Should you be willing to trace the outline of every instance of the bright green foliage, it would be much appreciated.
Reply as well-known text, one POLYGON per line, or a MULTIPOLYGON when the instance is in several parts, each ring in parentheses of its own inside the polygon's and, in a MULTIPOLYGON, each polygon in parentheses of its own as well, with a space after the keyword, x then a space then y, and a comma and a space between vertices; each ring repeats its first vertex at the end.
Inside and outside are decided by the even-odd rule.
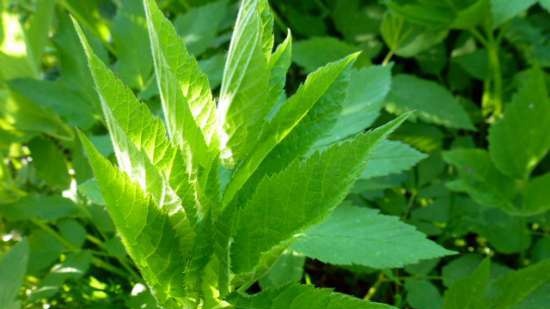
POLYGON ((6 254, 0 258, 0 273, 2 274, 0 277, 0 308, 12 309, 19 308, 19 302, 15 299, 18 295, 19 289, 23 282, 24 276, 26 272, 27 264, 29 257, 29 246, 27 241, 23 240, 16 245, 6 254))
POLYGON ((236 309, 295 309, 308 308, 331 309, 345 309, 349 308, 360 309, 386 309, 394 308, 387 305, 363 302, 359 300, 350 297, 335 293, 327 289, 317 289, 307 286, 293 285, 276 290, 268 291, 249 297, 244 297, 236 294, 231 301, 235 305, 236 309))
POLYGON ((452 128, 473 129, 472 123, 468 115, 457 99, 443 87, 434 82, 428 81, 412 76, 403 74, 395 76, 392 81, 392 89, 389 94, 387 99, 389 103, 388 107, 389 111, 397 113, 414 110, 419 118, 425 121, 442 125, 452 128))
POLYGON ((412 264, 420 260, 434 258, 452 254, 452 252, 444 249, 427 239, 413 227, 401 222, 397 218, 380 214, 375 210, 353 206, 343 206, 336 209, 329 219, 307 231, 293 247, 297 251, 309 257, 333 264, 342 265, 360 265, 380 269, 401 267, 408 264, 412 264))
POLYGON ((543 74, 539 69, 533 69, 523 74, 520 87, 505 111, 503 118, 491 126, 489 137, 489 148, 491 157, 495 164, 502 172, 511 177, 526 180, 533 169, 546 154, 550 148, 550 135, 547 130, 550 126, 550 99, 543 74))
MULTIPOLYGON (((352 55, 324 66, 308 76, 304 84, 287 100, 283 89, 291 53, 290 35, 273 53, 272 18, 267 1, 245 0, 241 5, 226 64, 218 107, 214 103, 207 77, 187 50, 172 24, 164 17, 153 0, 144 0, 144 7, 156 77, 166 126, 116 77, 96 54, 82 30, 76 25, 91 71, 119 167, 113 167, 83 134, 81 139, 107 208, 126 248, 161 306, 168 308, 209 308, 219 305, 227 293, 255 282, 267 272, 280 253, 294 241, 296 235, 325 218, 343 200, 351 186, 365 168, 371 149, 381 142, 407 118, 407 113, 373 131, 358 134, 364 127, 354 129, 343 137, 353 136, 344 141, 335 139, 321 150, 314 151, 313 146, 331 129, 338 118, 349 84, 350 68, 358 55, 352 55), (272 168, 276 159, 278 168, 272 168)), ((325 298, 336 306, 345 306, 347 299, 328 293, 325 298)), ((385 94, 386 90, 371 99, 378 104, 385 94)))

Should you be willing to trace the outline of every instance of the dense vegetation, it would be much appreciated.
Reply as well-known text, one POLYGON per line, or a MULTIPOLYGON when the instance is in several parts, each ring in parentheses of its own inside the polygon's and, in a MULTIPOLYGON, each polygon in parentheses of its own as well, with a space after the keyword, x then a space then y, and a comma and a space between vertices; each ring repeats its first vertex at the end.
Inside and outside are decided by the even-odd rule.
POLYGON ((213 308, 281 309, 285 308, 546 309, 550 307, 550 74, 550 0, 306 0, 302 1, 232 0, 0 0, 0 308, 213 308))

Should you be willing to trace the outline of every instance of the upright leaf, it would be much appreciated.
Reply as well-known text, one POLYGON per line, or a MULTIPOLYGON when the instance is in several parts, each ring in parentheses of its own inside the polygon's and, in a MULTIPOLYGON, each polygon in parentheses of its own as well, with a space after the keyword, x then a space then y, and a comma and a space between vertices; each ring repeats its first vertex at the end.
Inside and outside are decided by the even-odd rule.
POLYGON ((156 299, 167 308, 179 308, 191 302, 187 297, 184 287, 185 273, 185 265, 189 252, 189 246, 186 248, 181 245, 186 242, 178 238, 178 233, 170 223, 170 215, 163 209, 156 205, 150 195, 146 193, 124 173, 113 167, 109 161, 103 157, 84 135, 79 135, 106 203, 108 211, 129 254, 138 266, 147 283, 151 288, 156 299))
POLYGON ((449 288, 445 294, 443 309, 471 309, 486 308, 485 295, 486 295, 490 277, 490 260, 484 260, 473 273, 466 277, 457 281, 449 288))
POLYGON ((216 108, 212 98, 207 76, 201 71, 197 62, 189 53, 170 21, 165 18, 153 0, 145 0, 145 8, 156 75, 169 136, 174 141, 181 147, 188 146, 193 156, 193 160, 207 167, 210 158, 208 146, 212 141, 216 128, 216 108))
POLYGON ((270 75, 269 70, 269 60, 273 43, 272 24, 273 20, 267 0, 244 0, 241 4, 230 45, 223 76, 218 107, 219 132, 223 151, 222 156, 230 166, 245 158, 247 151, 253 147, 259 137, 257 133, 262 129, 267 116, 272 108, 266 102, 269 86, 270 75))

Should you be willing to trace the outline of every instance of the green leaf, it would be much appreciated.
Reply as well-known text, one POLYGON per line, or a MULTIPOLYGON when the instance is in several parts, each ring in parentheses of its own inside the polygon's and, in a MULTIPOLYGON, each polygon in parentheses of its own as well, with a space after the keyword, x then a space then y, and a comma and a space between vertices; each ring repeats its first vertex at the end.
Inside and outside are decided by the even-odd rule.
MULTIPOLYGON (((538 289, 548 285, 550 282, 550 278, 548 275, 550 272, 550 260, 546 260, 517 271, 509 273, 499 278, 490 288, 490 292, 488 296, 489 309, 507 309, 518 308, 515 306, 529 301, 530 297, 534 296, 538 289)), ((525 308, 534 308, 526 306, 525 308)))
POLYGON ((493 164, 487 152, 479 149, 456 149, 444 153, 443 156, 445 161, 457 168, 459 176, 458 180, 450 184, 453 190, 466 192, 470 194, 474 200, 483 205, 491 207, 497 207, 506 210, 510 210, 514 208, 512 201, 517 192, 513 180, 500 173, 493 164))
POLYGON ((529 180, 527 186, 523 195, 523 205, 521 212, 527 214, 531 215, 540 214, 550 210, 550 191, 547 189, 550 188, 550 173, 529 180))
POLYGON ((19 293, 26 272, 29 255, 29 246, 27 241, 23 240, 11 248, 9 252, 0 258, 0 273, 2 274, 0 277, 0 308, 11 308, 17 303, 16 298, 19 293))
POLYGON ((114 19, 112 28, 113 44, 116 51, 118 60, 115 65, 114 70, 127 85, 134 88, 143 89, 151 73, 153 66, 147 33, 143 1, 139 0, 123 0, 114 19))
POLYGON ((239 13, 235 25, 229 49, 219 96, 218 111, 220 126, 219 130, 222 152, 221 156, 227 166, 232 167, 244 159, 260 137, 258 133, 262 130, 267 118, 273 107, 266 104, 270 81, 269 59, 273 45, 273 39, 272 28, 273 20, 267 0, 246 0, 241 3, 239 13))
POLYGON ((76 280, 85 275, 89 268, 92 260, 92 254, 87 251, 79 251, 81 252, 73 253, 67 256, 66 260, 59 264, 54 265, 48 274, 43 277, 37 289, 33 290, 29 297, 29 300, 34 301, 51 297, 58 293, 64 283, 68 280, 76 280))
POLYGON ((380 110, 389 91, 391 86, 391 64, 384 66, 373 66, 357 70, 353 68, 351 71, 350 80, 345 99, 341 102, 342 108, 334 126, 326 136, 317 142, 315 146, 328 145, 360 132, 368 128, 376 119, 380 115, 380 110))
POLYGON ((129 254, 138 266, 146 282, 151 288, 156 299, 167 308, 178 308, 190 302, 184 288, 185 266, 190 246, 182 246, 185 242, 171 224, 171 216, 166 209, 155 204, 151 196, 145 192, 124 173, 112 166, 110 162, 103 157, 85 136, 81 134, 80 137, 105 201, 107 208, 125 247, 129 254))
POLYGON ((512 18, 527 10, 531 6, 537 2, 537 0, 491 0, 491 10, 493 22, 493 27, 495 28, 501 25, 512 18))
MULTIPOLYGON (((264 159, 277 165, 288 164, 296 157, 305 153, 308 149, 307 145, 315 143, 315 138, 327 129, 315 123, 321 119, 325 120, 326 110, 323 103, 325 96, 331 96, 325 103, 333 105, 338 103, 332 95, 331 90, 335 88, 341 90, 337 82, 358 56, 355 54, 338 61, 329 64, 308 75, 305 82, 299 88, 296 93, 286 100, 261 134, 260 142, 253 150, 246 162, 239 166, 227 188, 224 197, 224 206, 230 203, 238 192, 258 168, 264 159), (283 152, 275 147, 290 148, 283 159, 279 154, 283 152), (303 130, 298 130, 303 123, 308 123, 315 128, 311 133, 305 124, 303 130), (300 132, 313 136, 305 139, 300 137, 300 132), (317 108, 318 114, 310 113, 317 108), (292 138, 293 135, 298 137, 292 138)), ((332 114, 329 107, 329 116, 332 114)))
POLYGON ((429 240, 412 226, 399 221, 397 217, 382 215, 376 210, 347 205, 337 208, 327 220, 305 232, 303 236, 293 245, 293 249, 311 258, 317 259, 323 262, 339 265, 359 265, 381 269, 403 267, 404 265, 416 263, 420 260, 445 256, 453 253, 429 240))
POLYGON ((540 5, 544 7, 547 11, 550 11, 550 0, 539 0, 540 5))
POLYGON ((300 66, 304 68, 306 72, 311 72, 329 62, 335 61, 355 52, 359 51, 359 48, 355 46, 339 40, 333 37, 315 37, 305 40, 296 42, 293 49, 292 60, 300 66))
POLYGON ((63 190, 68 188, 71 181, 64 153, 58 146, 49 140, 42 138, 35 138, 28 144, 33 160, 32 164, 33 164, 39 177, 52 187, 63 190))
POLYGON ((236 309, 302 309, 306 308, 327 309, 390 309, 394 307, 382 304, 368 302, 342 294, 336 293, 328 289, 317 289, 311 286, 299 285, 292 285, 280 289, 270 290, 251 296, 243 296, 235 293, 230 299, 230 303, 234 305, 236 309))
POLYGON ((180 147, 189 147, 195 161, 203 166, 208 166, 211 156, 208 152, 208 146, 212 141, 216 128, 216 108, 211 94, 207 76, 201 71, 197 62, 189 53, 170 21, 164 17, 154 0, 146 0, 145 7, 156 75, 161 98, 168 135, 180 147))
POLYGON ((487 258, 473 273, 466 277, 457 281, 446 291, 444 301, 443 309, 472 309, 487 308, 485 300, 485 296, 490 277, 490 262, 487 258))
POLYGON ((33 58, 34 62, 38 64, 41 63, 41 58, 48 41, 48 37, 50 29, 54 16, 55 0, 45 0, 36 2, 36 7, 29 21, 28 31, 26 31, 29 50, 33 58))
POLYGON ((0 213, 4 219, 12 221, 21 221, 35 219, 39 219, 49 221, 55 221, 62 218, 79 216, 80 212, 78 207, 74 202, 59 195, 50 196, 44 195, 32 194, 26 196, 11 204, 2 205, 0 208, 0 213))
POLYGON ((416 111, 417 117, 424 121, 441 125, 451 128, 473 130, 474 127, 468 115, 457 99, 446 89, 434 82, 421 79, 411 75, 401 74, 393 77, 392 88, 387 98, 388 103, 387 108, 390 112, 396 113, 400 113, 404 111, 416 111))
POLYGON ((493 161, 499 170, 510 177, 526 179, 539 162, 546 154, 550 148, 550 135, 548 131, 550 124, 550 99, 546 87, 544 73, 538 69, 532 69, 523 75, 519 90, 513 98, 511 103, 506 108, 503 118, 495 123, 489 131, 489 150, 493 161))
POLYGON ((189 51, 194 55, 199 55, 215 44, 218 33, 221 29, 222 23, 229 13, 227 0, 218 0, 199 7, 192 8, 184 14, 177 17, 173 23, 179 35, 182 36, 189 51))
POLYGON ((0 37, 2 41, 0 45, 0 80, 7 80, 26 77, 35 78, 39 77, 39 68, 31 49, 28 44, 26 34, 19 20, 18 16, 4 10, 0 12, 0 20, 1 24, 0 31, 0 37))
POLYGON ((259 282, 263 290, 268 289, 279 288, 291 284, 300 282, 304 272, 305 257, 292 251, 288 251, 281 255, 273 265, 269 271, 259 282))
POLYGON ((26 79, 17 79, 9 82, 8 85, 11 91, 19 97, 24 98, 35 105, 44 107, 53 110, 67 122, 72 125, 77 126, 82 129, 89 129, 95 122, 95 110, 91 104, 79 93, 70 89, 63 83, 44 80, 26 79))
POLYGON ((372 147, 391 132, 405 120, 405 115, 367 134, 361 134, 345 142, 333 146, 324 151, 313 155, 305 160, 296 160, 279 173, 266 177, 261 181, 241 212, 231 251, 232 269, 237 273, 251 272, 260 261, 264 257, 275 247, 288 245, 294 236, 313 224, 318 223, 327 216, 329 212, 339 204, 366 164, 366 159, 372 147))
POLYGON ((427 156, 406 144, 396 141, 391 141, 387 140, 380 143, 375 146, 368 158, 369 162, 366 169, 363 173, 361 177, 366 179, 374 177, 378 177, 401 172, 407 170, 415 165, 420 161, 427 157, 427 156))
POLYGON ((407 279, 405 282, 405 288, 407 291, 407 295, 406 299, 410 306, 415 309, 442 309, 443 299, 437 288, 434 284, 427 280, 407 279))
POLYGON ((380 32, 384 40, 392 52, 402 57, 412 57, 429 48, 441 42, 447 35, 447 30, 434 29, 430 27, 425 27, 420 25, 412 24, 402 17, 391 13, 386 13, 382 21, 380 32))

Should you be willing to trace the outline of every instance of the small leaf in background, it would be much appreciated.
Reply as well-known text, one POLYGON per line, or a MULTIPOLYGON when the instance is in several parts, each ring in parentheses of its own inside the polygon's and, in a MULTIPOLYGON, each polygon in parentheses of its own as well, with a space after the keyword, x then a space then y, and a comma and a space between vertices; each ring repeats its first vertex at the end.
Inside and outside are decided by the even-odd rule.
POLYGON ((306 72, 311 72, 329 62, 335 61, 360 50, 355 46, 331 37, 316 37, 310 39, 294 43, 293 50, 293 54, 292 58, 295 63, 304 68, 306 72))
POLYGON ((449 91, 433 81, 424 80, 411 75, 399 74, 393 78, 392 87, 387 99, 388 103, 386 108, 391 112, 400 114, 407 111, 416 111, 415 115, 419 118, 424 121, 441 125, 451 128, 474 130, 474 126, 464 108, 454 96, 449 91))
POLYGON ((428 259, 452 254, 453 252, 443 248, 428 239, 421 233, 416 231, 414 227, 399 221, 398 218, 379 214, 376 210, 351 206, 341 206, 324 222, 306 231, 293 247, 293 249, 309 257, 317 259, 327 263, 338 265, 360 265, 380 269, 401 267, 408 264, 412 264, 424 259, 428 259))
POLYGON ((532 215, 537 214, 541 214, 549 210, 550 210, 550 173, 537 177, 530 179, 525 190, 523 197, 523 206, 521 212, 532 215))
POLYGON ((389 91, 391 86, 391 64, 384 66, 372 66, 367 68, 357 69, 352 69, 351 71, 349 84, 345 99, 341 104, 342 108, 334 126, 327 135, 316 143, 317 146, 326 145, 339 141, 347 137, 361 132, 371 126, 380 114, 380 110, 389 91))
POLYGON ((447 35, 447 31, 430 28, 412 24, 405 20, 403 17, 388 13, 386 13, 382 22, 380 30, 382 37, 392 52, 401 57, 412 57, 441 42, 447 35))
POLYGON ((143 1, 129 0, 123 0, 113 21, 112 33, 113 37, 113 44, 117 52, 117 56, 118 60, 115 65, 114 70, 127 85, 133 88, 142 89, 149 78, 153 68, 153 64, 151 56, 144 12, 143 1))
POLYGON ((37 175, 48 184, 53 187, 60 189, 67 189, 70 183, 70 178, 66 160, 63 152, 59 147, 51 141, 43 138, 35 138, 30 142, 28 146, 33 156, 33 164, 37 172, 37 175))
POLYGON ((443 304, 443 298, 437 288, 434 284, 427 280, 407 279, 404 286, 407 291, 407 295, 406 299, 410 306, 415 309, 441 309, 443 304))
POLYGON ((23 282, 24 277, 26 273, 29 256, 29 246, 27 241, 23 240, 11 248, 10 251, 0 258, 0 308, 19 308, 19 302, 15 299, 19 294, 19 290, 23 282))
POLYGON ((519 91, 514 96, 511 103, 505 107, 503 118, 491 126, 489 134, 489 150, 492 160, 500 171, 508 176, 520 179, 526 179, 539 162, 547 153, 550 148, 550 135, 547 130, 550 126, 550 100, 546 86, 543 72, 537 68, 522 74, 519 91))
POLYGON ((279 288, 292 283, 299 283, 303 275, 303 270, 305 262, 305 257, 302 255, 289 250, 282 254, 272 266, 267 275, 260 279, 260 284, 263 289, 268 289, 279 288))
POLYGON ((491 10, 493 22, 493 27, 497 27, 514 17, 527 10, 531 6, 537 2, 537 0, 491 0, 491 10))
POLYGON ((213 47, 218 42, 216 41, 218 33, 221 29, 222 23, 228 14, 229 9, 227 0, 218 0, 199 7, 193 8, 184 14, 177 17, 174 21, 174 25, 179 35, 183 37, 186 45, 191 54, 197 56, 201 54, 209 48, 213 47))
POLYGON ((453 190, 469 193, 475 201, 483 205, 490 207, 497 207, 506 210, 512 210, 514 207, 512 202, 517 193, 515 186, 514 181, 501 173, 493 164, 488 153, 486 151, 478 149, 456 149, 443 153, 444 160, 458 169, 459 179, 449 184, 453 190))
POLYGON ((77 205, 72 201, 57 195, 48 196, 44 195, 33 194, 24 197, 11 204, 2 205, 0 208, 0 214, 5 218, 14 221, 37 219, 48 221, 55 221, 62 218, 77 216, 81 213, 77 205))
POLYGON ((366 169, 362 174, 361 178, 365 179, 374 177, 378 177, 401 172, 409 169, 427 156, 406 144, 396 141, 386 140, 375 146, 368 158, 369 162, 366 169))
POLYGON ((463 278, 458 280, 445 292, 443 309, 472 309, 487 308, 487 303, 485 299, 485 296, 487 292, 490 278, 490 262, 487 258, 479 265, 473 273, 463 278))

